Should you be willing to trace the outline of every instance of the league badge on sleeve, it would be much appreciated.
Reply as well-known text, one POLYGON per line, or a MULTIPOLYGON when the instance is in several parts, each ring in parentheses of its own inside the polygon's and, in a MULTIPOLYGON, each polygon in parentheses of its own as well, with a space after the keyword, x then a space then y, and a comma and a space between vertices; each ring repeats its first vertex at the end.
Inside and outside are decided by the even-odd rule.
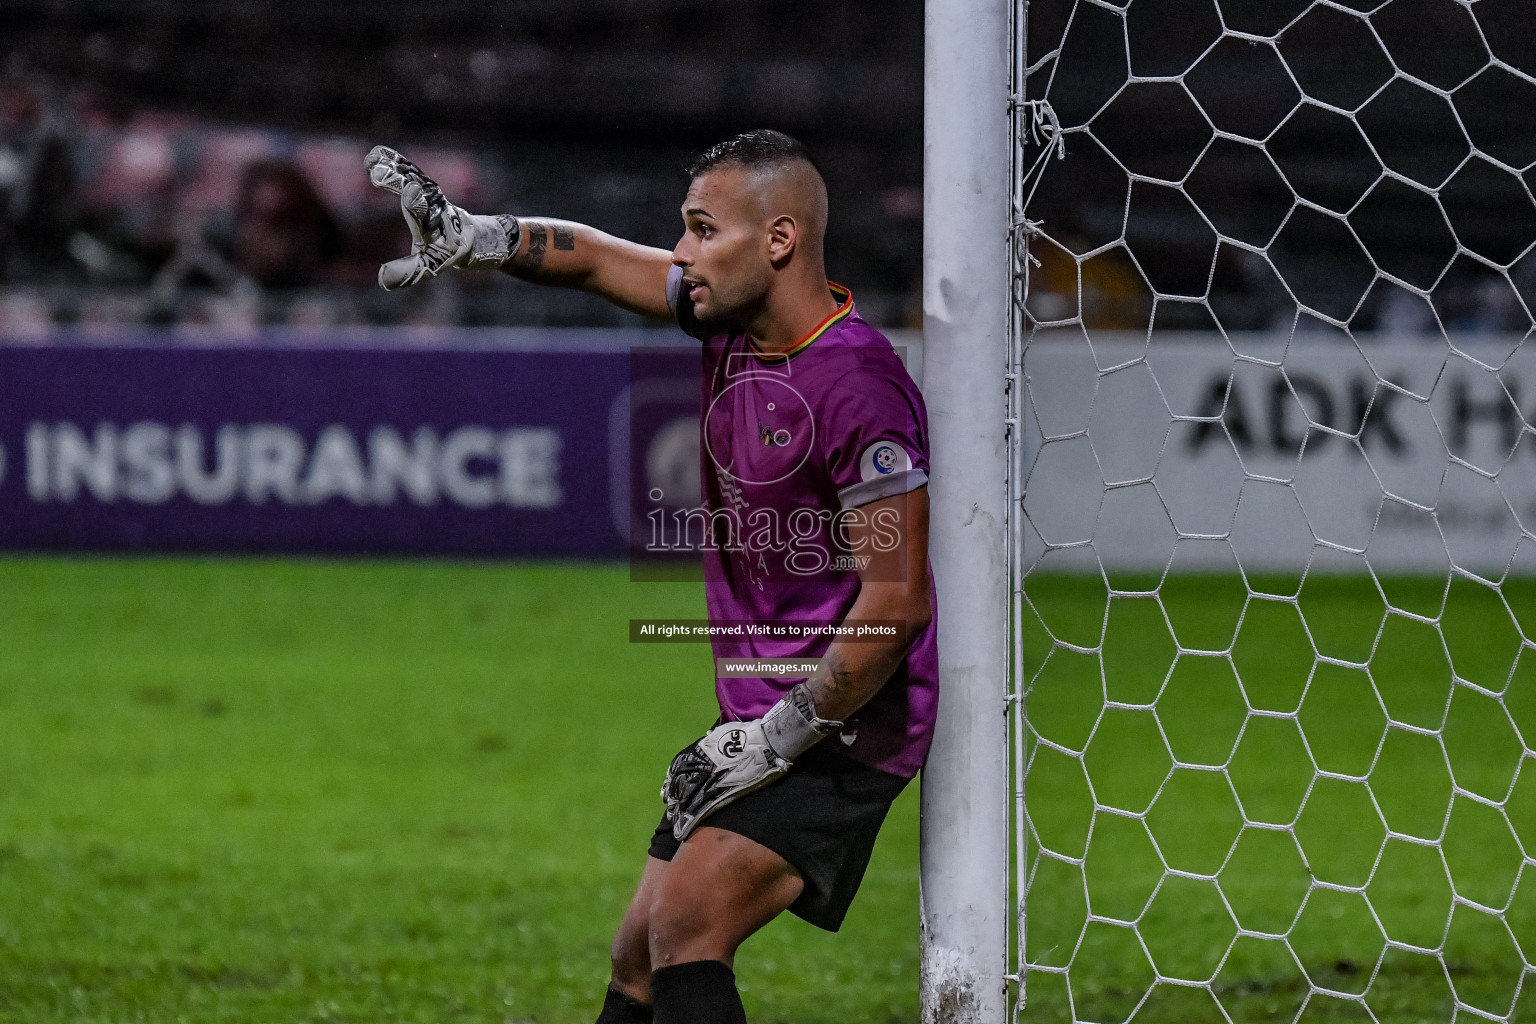
POLYGON ((886 477, 911 470, 911 461, 909 455, 899 444, 891 441, 877 441, 866 448, 860 457, 860 479, 865 482, 886 477))

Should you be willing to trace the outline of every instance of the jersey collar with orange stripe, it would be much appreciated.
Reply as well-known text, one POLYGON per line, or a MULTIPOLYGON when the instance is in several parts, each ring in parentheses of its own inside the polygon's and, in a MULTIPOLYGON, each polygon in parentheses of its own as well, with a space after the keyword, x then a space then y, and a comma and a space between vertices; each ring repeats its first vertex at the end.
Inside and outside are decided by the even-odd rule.
POLYGON ((748 342, 754 352, 759 358, 770 359, 786 359, 806 349, 829 330, 850 315, 853 310, 853 299, 850 290, 829 280, 828 288, 839 305, 837 309, 797 342, 782 352, 763 352, 748 335, 748 342))

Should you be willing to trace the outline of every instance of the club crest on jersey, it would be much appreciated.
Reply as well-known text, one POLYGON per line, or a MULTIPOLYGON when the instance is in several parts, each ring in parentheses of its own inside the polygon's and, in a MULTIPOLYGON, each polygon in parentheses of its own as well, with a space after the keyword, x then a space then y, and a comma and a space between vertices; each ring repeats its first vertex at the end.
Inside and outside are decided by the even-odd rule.
POLYGON ((775 430, 759 422, 759 433, 762 444, 766 447, 786 447, 790 444, 792 436, 788 430, 781 429, 775 430))
POLYGON ((860 460, 860 475, 862 482, 891 476, 911 469, 911 460, 904 448, 894 442, 888 441, 879 441, 865 448, 860 460))

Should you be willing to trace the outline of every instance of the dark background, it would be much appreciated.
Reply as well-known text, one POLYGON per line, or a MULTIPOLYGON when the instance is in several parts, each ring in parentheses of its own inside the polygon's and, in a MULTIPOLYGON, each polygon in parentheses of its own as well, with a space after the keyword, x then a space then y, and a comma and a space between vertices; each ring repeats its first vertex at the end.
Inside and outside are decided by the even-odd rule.
MULTIPOLYGON (((373 285, 377 264, 404 252, 406 236, 391 197, 366 187, 360 158, 379 141, 412 154, 466 208, 571 217, 654 246, 676 242, 686 155, 736 131, 770 125, 801 137, 819 158, 831 185, 830 269, 880 326, 920 325, 923 9, 919 0, 519 0, 497 3, 330 0, 13 0, 0 4, 0 338, 35 338, 145 324, 234 337, 276 326, 325 331, 350 325, 619 325, 639 321, 594 299, 484 275, 448 275, 426 287, 386 296, 373 285)), ((1049 162, 1027 212, 1044 226, 1032 310, 1046 320, 1080 313, 1090 328, 1269 330, 1314 325, 1299 304, 1360 330, 1415 334, 1528 331, 1536 295, 1536 5, 1527 0, 1350 0, 1334 8, 1308 0, 1134 0, 1122 10, 1076 0, 1032 0, 1028 98, 1048 98, 1066 131, 1067 160, 1049 162)))
POLYGON ((1048 235, 1034 249, 1044 265, 1034 279, 1033 312, 1048 321, 1080 313, 1089 327, 1326 331, 1330 328, 1298 305, 1359 330, 1429 338, 1450 333, 1526 332, 1536 303, 1536 199, 1536 5, 1527 0, 1343 0, 1336 8, 1307 0, 1134 0, 1122 11, 1077 0, 1032 0, 1027 97, 1049 100, 1065 132, 1067 158, 1049 161, 1027 209, 1048 235))
POLYGON ((119 0, 12 0, 0 7, 0 333, 48 333, 43 324, 92 327, 127 322, 245 329, 276 324, 611 324, 633 321, 595 300, 483 276, 457 275, 409 295, 384 296, 372 283, 377 263, 404 252, 406 237, 388 197, 366 195, 360 158, 373 143, 388 143, 414 156, 467 208, 572 217, 648 244, 672 246, 687 180, 679 166, 690 153, 737 131, 770 125, 807 142, 826 171, 832 194, 829 264, 872 320, 898 326, 918 317, 921 234, 922 4, 914 1, 825 3, 802 0, 519 0, 507 3, 259 0, 119 0), (263 219, 295 249, 321 253, 324 258, 256 256, 263 219), (260 161, 270 187, 266 205, 250 196, 251 165, 260 161))

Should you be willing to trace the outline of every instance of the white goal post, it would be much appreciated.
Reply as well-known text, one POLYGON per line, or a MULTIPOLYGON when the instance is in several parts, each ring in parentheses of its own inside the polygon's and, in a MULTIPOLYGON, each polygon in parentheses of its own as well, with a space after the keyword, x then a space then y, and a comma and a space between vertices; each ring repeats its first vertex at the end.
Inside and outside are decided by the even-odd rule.
POLYGON ((1008 654, 1008 442, 1005 429, 1010 280, 1010 132, 1008 97, 1013 0, 927 0, 926 15, 924 150, 924 388, 931 428, 931 554, 939 597, 938 638, 941 697, 935 741, 922 777, 921 994, 923 1024, 1001 1024, 1007 1013, 1009 894, 1008 788, 1005 707, 1008 654))

